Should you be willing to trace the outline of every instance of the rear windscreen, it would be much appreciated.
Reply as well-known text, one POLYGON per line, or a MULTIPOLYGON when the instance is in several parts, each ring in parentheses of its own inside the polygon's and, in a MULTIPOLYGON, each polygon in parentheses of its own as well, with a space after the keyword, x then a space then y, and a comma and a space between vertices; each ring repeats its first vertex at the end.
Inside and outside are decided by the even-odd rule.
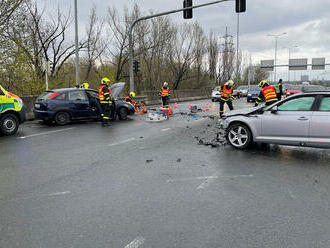
POLYGON ((42 100, 46 100, 50 95, 54 93, 53 91, 49 91, 45 92, 37 98, 37 100, 42 101, 42 100))

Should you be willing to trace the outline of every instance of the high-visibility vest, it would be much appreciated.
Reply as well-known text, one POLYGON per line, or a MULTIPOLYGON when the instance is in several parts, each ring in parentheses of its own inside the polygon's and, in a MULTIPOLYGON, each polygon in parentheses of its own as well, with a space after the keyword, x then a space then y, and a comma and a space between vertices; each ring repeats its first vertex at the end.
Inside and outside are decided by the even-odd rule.
POLYGON ((270 86, 267 86, 263 88, 262 89, 262 94, 264 95, 265 101, 266 102, 276 101, 278 100, 277 97, 276 92, 273 86, 269 85, 270 86))
POLYGON ((227 99, 228 97, 229 99, 232 94, 233 92, 233 87, 230 87, 228 90, 226 85, 224 85, 222 89, 222 92, 221 97, 227 99))
POLYGON ((161 91, 161 95, 162 97, 167 96, 169 96, 170 92, 170 91, 167 87, 167 89, 162 88, 161 91))
POLYGON ((101 85, 99 89, 99 99, 101 103, 110 102, 110 94, 112 93, 110 89, 109 89, 107 85, 101 85), (107 90, 106 92, 103 91, 106 86, 107 90))
POLYGON ((276 93, 281 93, 280 90, 280 86, 282 86, 282 83, 278 83, 276 86, 276 93))

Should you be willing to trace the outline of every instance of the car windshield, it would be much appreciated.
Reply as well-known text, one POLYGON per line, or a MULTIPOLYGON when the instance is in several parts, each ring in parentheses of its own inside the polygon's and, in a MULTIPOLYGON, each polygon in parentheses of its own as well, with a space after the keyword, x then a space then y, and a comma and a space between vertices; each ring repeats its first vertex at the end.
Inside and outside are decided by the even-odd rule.
POLYGON ((296 85, 290 85, 286 86, 286 89, 289 90, 301 90, 302 88, 302 86, 296 85))
POLYGON ((259 91, 262 89, 258 86, 250 86, 249 90, 252 91, 259 91))
POLYGON ((37 100, 42 101, 42 100, 46 100, 46 99, 55 92, 52 91, 47 91, 45 92, 38 97, 37 100))

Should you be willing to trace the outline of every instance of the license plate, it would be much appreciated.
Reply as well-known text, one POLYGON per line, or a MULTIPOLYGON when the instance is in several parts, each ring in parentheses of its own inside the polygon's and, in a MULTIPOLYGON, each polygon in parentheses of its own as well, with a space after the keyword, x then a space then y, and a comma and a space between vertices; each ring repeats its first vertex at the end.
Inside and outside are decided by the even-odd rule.
POLYGON ((40 108, 40 104, 35 104, 35 108, 38 109, 40 108))

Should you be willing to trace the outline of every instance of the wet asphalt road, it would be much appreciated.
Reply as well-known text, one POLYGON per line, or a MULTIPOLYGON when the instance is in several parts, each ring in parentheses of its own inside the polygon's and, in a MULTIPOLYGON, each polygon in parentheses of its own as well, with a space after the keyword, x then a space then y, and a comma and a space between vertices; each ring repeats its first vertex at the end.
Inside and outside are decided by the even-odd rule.
MULTIPOLYGON (((145 122, 145 116, 135 116, 129 121, 113 123, 112 127, 102 128, 98 122, 77 123, 63 127, 50 127, 34 122, 24 124, 16 136, 0 138, 0 248, 32 247, 62 248, 81 248, 160 247, 164 248, 183 247, 191 248, 248 247, 330 247, 330 150, 277 146, 257 147, 244 151, 237 151, 228 146, 214 148, 198 145, 195 136, 212 135, 216 121, 206 117, 217 113, 217 105, 210 104, 211 110, 194 116, 176 115, 168 121, 153 123, 145 122)), ((188 103, 181 103, 177 112, 188 112, 188 103)), ((198 101, 193 103, 204 109, 207 101, 198 101)), ((244 99, 235 103, 236 108, 246 106, 244 99)))

